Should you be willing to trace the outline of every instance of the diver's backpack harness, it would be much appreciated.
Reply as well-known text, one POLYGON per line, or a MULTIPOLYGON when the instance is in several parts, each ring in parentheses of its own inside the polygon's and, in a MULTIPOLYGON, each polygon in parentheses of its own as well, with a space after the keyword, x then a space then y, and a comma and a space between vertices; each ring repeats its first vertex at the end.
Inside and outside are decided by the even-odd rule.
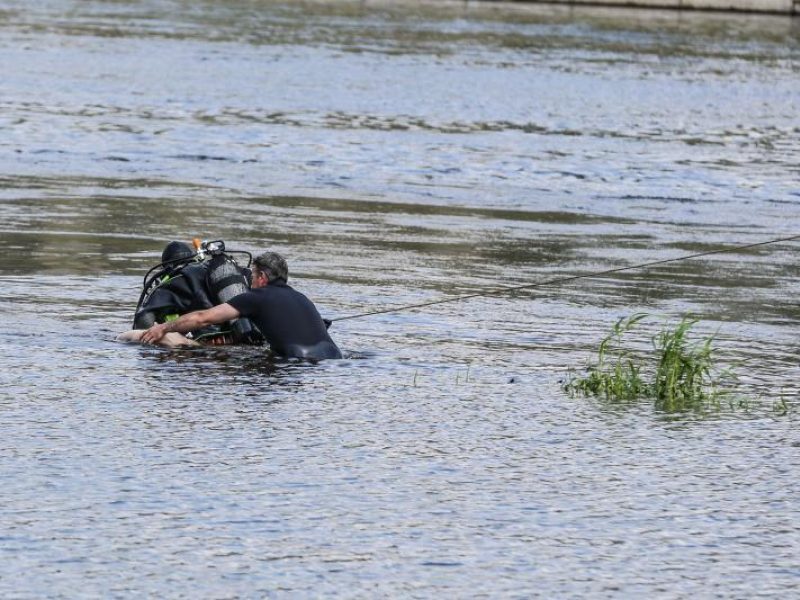
POLYGON ((144 310, 156 290, 178 276, 184 267, 196 260, 196 254, 188 257, 182 257, 162 262, 154 266, 144 275, 143 288, 138 301, 134 317, 133 329, 147 328, 156 323, 156 313, 151 310, 144 310))
MULTIPOLYGON (((202 242, 195 240, 196 253, 162 262, 150 269, 144 277, 143 286, 134 318, 134 329, 148 328, 160 320, 169 320, 170 316, 207 308, 225 302, 249 289, 249 268, 253 257, 248 251, 226 250, 224 241, 220 240, 202 242), (247 256, 247 266, 240 267, 231 254, 241 254, 247 256)), ((263 342, 263 337, 249 319, 241 318, 230 322, 230 329, 224 330, 215 326, 194 333, 194 339, 209 339, 225 335, 225 341, 243 341, 256 344, 263 342)))

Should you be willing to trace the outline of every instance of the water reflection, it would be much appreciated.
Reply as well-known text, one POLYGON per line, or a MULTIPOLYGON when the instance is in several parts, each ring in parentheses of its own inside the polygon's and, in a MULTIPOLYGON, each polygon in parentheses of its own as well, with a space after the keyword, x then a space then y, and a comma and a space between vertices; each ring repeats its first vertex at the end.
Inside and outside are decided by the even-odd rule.
POLYGON ((140 350, 142 358, 155 361, 154 365, 145 368, 162 374, 167 381, 174 375, 181 379, 189 378, 199 387, 226 385, 247 387, 249 395, 272 386, 291 387, 302 386, 303 378, 313 378, 315 369, 321 369, 319 362, 309 361, 291 360, 275 356, 262 347, 232 346, 230 347, 211 347, 184 349, 171 349, 149 348, 140 350))

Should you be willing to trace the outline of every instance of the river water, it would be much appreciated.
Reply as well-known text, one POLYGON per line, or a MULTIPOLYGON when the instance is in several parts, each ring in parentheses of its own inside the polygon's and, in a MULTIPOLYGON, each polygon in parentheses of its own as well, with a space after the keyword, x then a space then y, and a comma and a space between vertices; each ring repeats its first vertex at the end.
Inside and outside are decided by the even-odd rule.
POLYGON ((0 9, 0 473, 0 595, 6 598, 79 597, 646 597, 790 597, 800 588, 800 437, 797 433, 799 281, 797 241, 516 293, 333 323, 332 333, 348 358, 316 364, 285 363, 248 348, 172 351, 114 343, 114 335, 128 328, 143 276, 169 239, 223 239, 233 248, 280 251, 289 259, 290 281, 332 318, 800 234, 800 29, 792 18, 468 3, 60 0, 6 0, 0 9), (690 311, 701 318, 696 335, 717 334, 720 360, 736 366, 745 406, 667 414, 645 401, 622 405, 567 395, 560 387, 569 369, 583 369, 616 319, 648 311, 642 339, 690 311))

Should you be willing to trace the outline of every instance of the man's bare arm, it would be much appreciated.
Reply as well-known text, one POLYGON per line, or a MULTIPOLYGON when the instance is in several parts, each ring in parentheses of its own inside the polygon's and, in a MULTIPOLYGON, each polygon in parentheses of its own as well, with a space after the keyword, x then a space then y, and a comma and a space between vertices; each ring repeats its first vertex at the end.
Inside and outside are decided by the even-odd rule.
POLYGON ((187 313, 176 320, 150 327, 141 337, 141 342, 153 344, 157 343, 168 333, 172 332, 185 333, 210 325, 238 318, 241 313, 229 304, 225 303, 209 309, 187 313))

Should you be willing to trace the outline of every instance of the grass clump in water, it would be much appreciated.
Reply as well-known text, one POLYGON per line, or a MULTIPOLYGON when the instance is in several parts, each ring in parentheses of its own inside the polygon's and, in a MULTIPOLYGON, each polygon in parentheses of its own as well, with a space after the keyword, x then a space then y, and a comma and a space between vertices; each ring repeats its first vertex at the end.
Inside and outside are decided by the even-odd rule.
POLYGON ((607 399, 620 400, 632 400, 647 394, 647 385, 641 375, 641 366, 635 362, 632 353, 624 347, 622 337, 647 315, 637 314, 625 319, 618 320, 609 334, 600 342, 597 364, 589 367, 587 376, 583 378, 572 378, 564 386, 568 392, 580 392, 586 395, 601 396, 607 399))
POLYGON ((697 318, 686 316, 674 327, 667 326, 652 338, 653 356, 636 354, 623 343, 623 336, 649 315, 641 313, 619 320, 600 344, 597 363, 589 367, 586 377, 571 377, 563 386, 568 392, 600 397, 614 401, 630 401, 642 398, 653 399, 657 409, 671 412, 708 407, 719 408, 722 396, 728 393, 719 386, 722 380, 733 376, 731 369, 721 370, 716 368, 713 348, 714 335, 695 341, 690 340, 688 335, 692 327, 698 322, 697 318))

